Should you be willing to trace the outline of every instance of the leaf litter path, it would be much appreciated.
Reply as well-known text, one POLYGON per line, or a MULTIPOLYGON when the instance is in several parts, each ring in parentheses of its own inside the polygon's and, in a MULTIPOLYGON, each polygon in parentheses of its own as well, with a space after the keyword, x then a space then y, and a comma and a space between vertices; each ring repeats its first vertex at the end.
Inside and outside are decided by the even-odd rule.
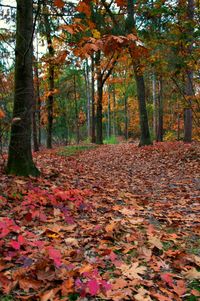
POLYGON ((198 300, 200 296, 199 288, 200 272, 200 149, 199 143, 187 144, 178 143, 166 143, 140 148, 132 144, 107 145, 70 157, 58 155, 59 150, 41 151, 35 158, 42 172, 41 177, 26 179, 1 175, 1 192, 0 205, 1 209, 0 228, 0 289, 3 297, 8 294, 14 300, 82 300, 119 300, 158 301, 198 300))

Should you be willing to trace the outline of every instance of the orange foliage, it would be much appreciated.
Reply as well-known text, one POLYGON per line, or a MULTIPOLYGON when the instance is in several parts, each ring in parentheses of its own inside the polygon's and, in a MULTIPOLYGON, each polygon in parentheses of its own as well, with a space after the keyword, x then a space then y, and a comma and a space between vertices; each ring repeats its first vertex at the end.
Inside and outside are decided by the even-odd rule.
POLYGON ((59 8, 63 8, 65 4, 63 0, 54 0, 54 5, 58 7, 59 8))
POLYGON ((0 111, 0 119, 4 118, 5 116, 5 114, 3 110, 1 108, 0 111))

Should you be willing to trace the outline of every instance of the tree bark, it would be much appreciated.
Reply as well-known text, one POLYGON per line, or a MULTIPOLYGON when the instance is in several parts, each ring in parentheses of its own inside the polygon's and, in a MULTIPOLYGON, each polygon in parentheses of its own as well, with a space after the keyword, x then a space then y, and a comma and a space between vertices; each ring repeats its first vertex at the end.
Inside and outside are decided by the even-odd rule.
POLYGON ((37 131, 37 127, 36 112, 36 97, 34 97, 33 111, 32 115, 33 131, 33 147, 35 152, 39 151, 38 138, 37 131))
POLYGON ((36 100, 37 116, 37 120, 38 138, 38 145, 40 148, 41 144, 41 107, 40 90, 39 72, 38 63, 39 59, 38 48, 38 38, 37 40, 37 56, 35 64, 35 75, 36 79, 35 94, 36 100))
MULTIPOLYGON (((149 128, 147 111, 146 107, 146 103, 145 86, 144 77, 141 70, 141 66, 140 61, 139 59, 135 59, 133 55, 131 55, 133 62, 133 66, 135 77, 136 82, 138 99, 139 105, 140 127, 141 133, 139 146, 149 145, 152 144, 149 128)), ((135 22, 134 17, 134 5, 132 0, 127 0, 127 12, 128 14, 126 22, 126 31, 127 33, 131 33, 136 30, 135 22)))
POLYGON ((110 100, 111 100, 109 88, 108 89, 108 114, 107 112, 108 120, 108 136, 107 134, 108 138, 108 140, 111 136, 111 111, 110 100))
POLYGON ((139 109, 140 121, 140 125, 141 133, 139 146, 143 146, 152 144, 149 130, 148 119, 147 111, 146 106, 145 92, 145 88, 144 77, 138 72, 136 68, 134 68, 137 91, 139 103, 139 109))
POLYGON ((156 78, 155 73, 153 73, 152 78, 152 88, 153 104, 153 129, 154 139, 157 135, 157 125, 158 127, 157 122, 157 107, 156 92, 156 78))
POLYGON ((158 102, 158 113, 157 126, 156 141, 158 142, 162 142, 163 140, 163 82, 162 77, 160 77, 159 84, 158 102))
POLYGON ((99 144, 103 144, 103 140, 102 125, 102 107, 103 89, 103 82, 101 70, 100 65, 100 51, 98 51, 96 55, 96 59, 97 77, 97 104, 96 123, 96 127, 97 131, 96 136, 96 143, 99 144))
MULTIPOLYGON (((186 72, 185 94, 185 95, 189 103, 187 105, 184 109, 184 142, 191 142, 192 140, 192 107, 191 109, 192 101, 192 96, 194 96, 193 81, 193 72, 189 66, 188 65, 186 72)), ((193 41, 193 31, 194 31, 192 23, 194 18, 194 0, 188 0, 187 3, 187 20, 189 23, 189 28, 187 33, 188 37, 186 51, 189 58, 192 54, 192 50, 193 46, 192 47, 193 41)))
POLYGON ((80 141, 79 121, 78 106, 77 99, 76 84, 76 76, 74 73, 74 96, 75 106, 75 110, 76 126, 76 141, 78 145, 80 141))
MULTIPOLYGON (((53 121, 53 110, 54 98, 53 94, 54 88, 54 65, 50 60, 49 62, 49 71, 48 69, 49 77, 49 93, 47 101, 47 113, 48 117, 47 134, 47 148, 50 149, 52 148, 52 141, 53 121)), ((48 16, 46 15, 44 16, 45 22, 45 26, 47 43, 49 52, 50 59, 54 58, 53 57, 54 55, 54 50, 52 42, 51 34, 51 30, 48 16)))
POLYGON ((89 138, 90 136, 90 112, 91 96, 90 98, 91 94, 90 85, 89 68, 88 61, 86 58, 85 74, 86 93, 87 97, 87 134, 89 138))
POLYGON ((32 116, 33 130, 33 147, 35 152, 39 151, 38 134, 39 129, 37 119, 37 111, 38 99, 37 94, 38 84, 39 79, 38 78, 37 61, 34 61, 34 69, 35 83, 34 92, 35 90, 34 97, 33 112, 32 116))
POLYGON ((92 54, 91 59, 91 71, 92 75, 91 84, 91 89, 92 105, 92 112, 91 129, 91 142, 94 143, 96 142, 95 131, 95 89, 94 84, 95 86, 94 73, 94 58, 92 54))
POLYGON ((13 118, 11 128, 11 134, 7 166, 6 170, 8 174, 12 174, 22 176, 28 176, 30 175, 35 176, 39 175, 39 171, 35 166, 33 162, 31 148, 31 119, 34 94, 32 62, 33 56, 33 45, 32 47, 33 39, 33 0, 17 0, 17 19, 16 40, 15 63, 15 84, 14 99, 13 118))
POLYGON ((124 119, 125 124, 125 128, 124 135, 126 140, 128 140, 128 97, 125 92, 124 99, 124 111, 125 121, 124 119))

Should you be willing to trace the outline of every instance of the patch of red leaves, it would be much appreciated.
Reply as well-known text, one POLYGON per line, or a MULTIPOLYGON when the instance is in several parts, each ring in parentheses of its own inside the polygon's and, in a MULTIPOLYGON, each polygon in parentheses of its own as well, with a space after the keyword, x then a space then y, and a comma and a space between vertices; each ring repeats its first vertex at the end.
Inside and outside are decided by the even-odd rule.
POLYGON ((0 223, 0 290, 3 295, 11 294, 15 300, 69 300, 69 296, 91 300, 97 297, 103 300, 142 300, 146 301, 157 300, 183 300, 188 295, 198 296, 199 292, 195 289, 191 290, 188 285, 191 280, 200 280, 200 258, 199 254, 200 224, 199 194, 200 182, 200 144, 166 143, 153 146, 140 148, 130 144, 123 144, 112 146, 103 146, 83 153, 74 157, 65 157, 57 155, 57 150, 40 152, 35 158, 42 172, 41 177, 27 179, 2 175, 0 205, 1 214, 0 223))

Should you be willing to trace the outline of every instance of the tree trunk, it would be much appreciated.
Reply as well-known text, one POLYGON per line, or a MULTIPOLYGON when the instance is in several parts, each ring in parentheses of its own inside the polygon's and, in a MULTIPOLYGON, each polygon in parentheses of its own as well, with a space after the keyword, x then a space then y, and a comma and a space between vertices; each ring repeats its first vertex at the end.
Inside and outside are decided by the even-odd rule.
POLYGON ((146 107, 145 94, 145 88, 144 79, 143 75, 139 74, 135 67, 134 69, 136 82, 137 87, 137 91, 139 103, 139 109, 140 121, 140 125, 141 133, 139 146, 149 145, 152 144, 149 130, 148 119, 147 111, 146 107))
MULTIPOLYGON (((140 65, 140 60, 135 58, 132 54, 131 56, 133 61, 133 68, 134 70, 137 89, 137 91, 139 106, 140 126, 141 134, 139 146, 149 145, 152 144, 150 135, 146 105, 145 86, 144 77, 141 70, 140 65)), ((126 31, 127 33, 131 33, 136 30, 135 22, 134 17, 134 5, 132 0, 127 0, 127 12, 128 14, 126 22, 126 31)))
POLYGON ((118 135, 117 131, 116 116, 116 97, 115 88, 115 84, 113 84, 113 88, 112 92, 113 98, 113 136, 114 136, 118 135))
POLYGON ((36 116, 37 121, 38 137, 38 146, 41 146, 41 107, 40 90, 39 72, 38 65, 39 58, 38 51, 38 38, 37 40, 37 56, 35 64, 35 76, 36 80, 35 93, 36 100, 37 118, 36 116))
POLYGON ((159 86, 158 103, 158 114, 157 125, 157 129, 156 138, 157 142, 162 142, 163 140, 163 83, 162 78, 161 76, 159 82, 159 86))
MULTIPOLYGON (((188 66, 186 72, 186 73, 185 94, 188 101, 187 105, 184 109, 184 141, 187 142, 191 142, 192 140, 192 111, 191 107, 192 103, 192 96, 194 96, 193 81, 193 72, 190 68, 190 66, 188 66)), ((187 31, 188 38, 186 50, 188 56, 189 58, 192 54, 193 42, 193 35, 194 29, 192 24, 194 17, 194 0, 188 0, 187 3, 188 3, 187 8, 187 21, 189 25, 188 28, 188 33, 187 31)))
POLYGON ((96 143, 99 144, 103 144, 102 124, 102 107, 103 89, 103 84, 101 71, 100 66, 100 51, 98 51, 96 55, 97 76, 97 106, 96 123, 97 128, 96 143))
POLYGON ((33 111, 32 115, 33 131, 33 144, 34 150, 35 152, 39 151, 38 139, 37 134, 37 127, 36 112, 36 98, 34 97, 33 111))
MULTIPOLYGON (((48 69, 49 76, 49 95, 47 101, 47 113, 48 117, 47 134, 47 148, 50 149, 52 148, 52 141, 53 121, 53 108, 54 98, 53 94, 54 88, 54 65, 50 60, 49 62, 49 71, 48 69)), ((54 50, 52 42, 51 34, 51 30, 49 20, 47 15, 45 14, 44 18, 45 20, 45 24, 46 36, 49 53, 50 59, 52 59, 54 55, 54 50)))
POLYGON ((31 148, 31 118, 34 95, 33 76, 32 64, 33 52, 32 40, 33 34, 33 0, 17 0, 17 19, 16 40, 15 63, 15 83, 14 100, 13 117, 11 129, 11 136, 10 140, 8 160, 6 169, 8 174, 13 174, 21 176, 36 176, 40 173, 33 163, 31 148))
POLYGON ((78 145, 80 141, 79 123, 79 119, 78 108, 77 98, 76 85, 76 76, 74 73, 74 93, 75 109, 76 125, 76 141, 78 145))
POLYGON ((125 128, 124 135, 126 140, 128 140, 128 97, 125 92, 124 99, 124 108, 125 124, 125 128))
POLYGON ((152 79, 152 88, 153 104, 153 132, 155 138, 157 135, 157 108, 156 93, 156 78, 154 73, 153 72, 152 79))
POLYGON ((111 138, 111 110, 110 101, 111 99, 109 89, 108 87, 108 135, 107 135, 109 140, 110 136, 111 138))
POLYGON ((86 87, 87 103, 87 134, 89 138, 90 136, 90 110, 91 96, 90 98, 91 93, 90 89, 90 85, 89 68, 88 61, 86 58, 85 74, 85 81, 86 87))
POLYGON ((33 112, 32 116, 33 130, 33 144, 34 150, 35 152, 39 151, 38 137, 37 116, 37 107, 38 101, 37 94, 38 78, 37 65, 37 61, 34 61, 34 74, 36 81, 35 87, 34 92, 35 90, 34 97, 33 112))
POLYGON ((186 75, 185 94, 187 98, 188 103, 186 107, 184 109, 184 142, 191 142, 192 140, 192 111, 191 107, 192 103, 190 96, 191 97, 194 95, 193 90, 193 73, 192 71, 188 71, 187 70, 186 75))
POLYGON ((91 123, 92 121, 91 128, 91 142, 94 143, 96 142, 95 131, 95 89, 94 85, 95 87, 94 72, 94 58, 92 54, 91 59, 91 71, 92 75, 91 86, 91 90, 92 94, 91 92, 92 102, 92 118, 91 123))

